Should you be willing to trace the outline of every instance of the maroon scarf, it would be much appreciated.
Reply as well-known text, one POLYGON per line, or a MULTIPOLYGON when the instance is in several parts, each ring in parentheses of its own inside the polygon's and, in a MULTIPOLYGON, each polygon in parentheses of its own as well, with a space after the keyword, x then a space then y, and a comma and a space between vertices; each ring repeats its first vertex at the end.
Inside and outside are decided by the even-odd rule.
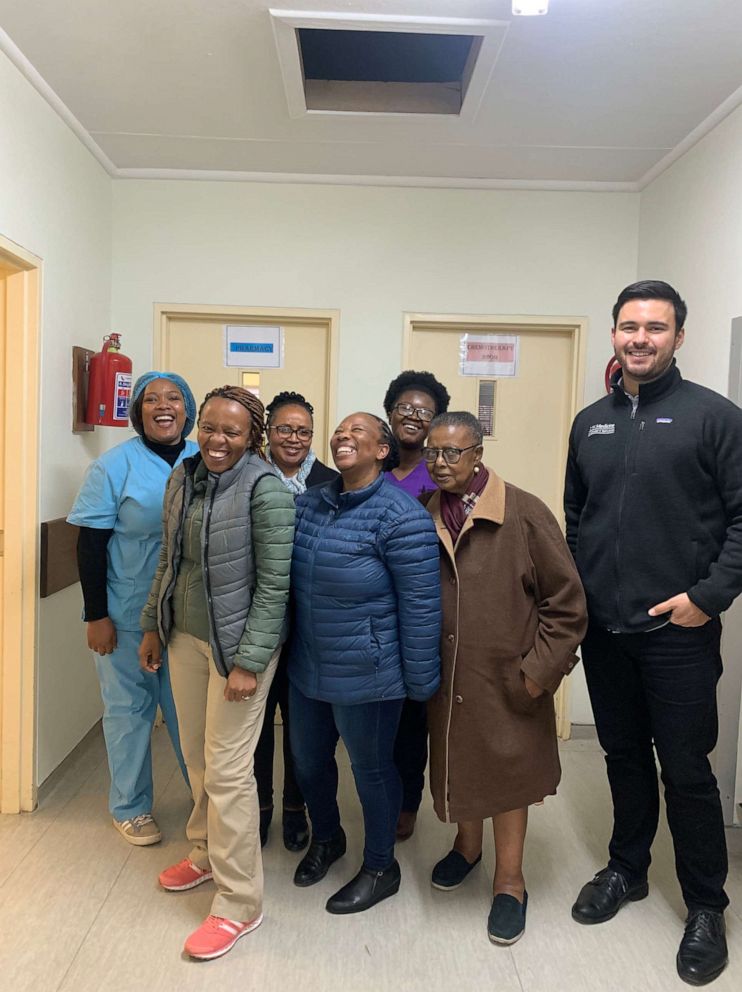
POLYGON ((474 508, 488 480, 488 471, 484 465, 479 464, 479 472, 473 474, 467 486, 467 491, 462 495, 441 491, 441 514, 443 522, 450 534, 453 542, 455 544, 467 518, 474 508))

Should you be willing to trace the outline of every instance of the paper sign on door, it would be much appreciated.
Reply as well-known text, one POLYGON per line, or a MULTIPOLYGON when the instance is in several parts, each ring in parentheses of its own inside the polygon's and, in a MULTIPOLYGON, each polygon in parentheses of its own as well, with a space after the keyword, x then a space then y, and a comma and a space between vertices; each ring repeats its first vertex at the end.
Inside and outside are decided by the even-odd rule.
POLYGON ((283 330, 282 326, 224 325, 225 367, 268 369, 282 368, 284 363, 283 347, 283 330))
POLYGON ((519 350, 520 335, 489 334, 485 335, 463 334, 460 339, 460 374, 466 376, 489 377, 515 377, 518 372, 519 350))

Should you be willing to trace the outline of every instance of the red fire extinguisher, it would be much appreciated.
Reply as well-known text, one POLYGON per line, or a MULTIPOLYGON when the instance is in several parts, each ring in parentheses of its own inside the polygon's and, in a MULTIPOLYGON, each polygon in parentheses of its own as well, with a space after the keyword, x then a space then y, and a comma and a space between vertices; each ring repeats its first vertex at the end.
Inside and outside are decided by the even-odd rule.
POLYGON ((132 360, 120 352, 120 334, 113 333, 105 337, 102 351, 93 355, 90 361, 86 421, 95 425, 127 427, 132 383, 132 360))

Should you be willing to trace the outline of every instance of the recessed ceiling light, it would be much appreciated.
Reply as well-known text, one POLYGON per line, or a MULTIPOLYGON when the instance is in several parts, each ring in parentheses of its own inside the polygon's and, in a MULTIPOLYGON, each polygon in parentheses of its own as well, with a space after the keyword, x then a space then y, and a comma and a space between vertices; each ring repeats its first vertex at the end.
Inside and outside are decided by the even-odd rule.
POLYGON ((549 0, 512 0, 512 14, 526 16, 543 15, 548 12, 548 4, 549 0))

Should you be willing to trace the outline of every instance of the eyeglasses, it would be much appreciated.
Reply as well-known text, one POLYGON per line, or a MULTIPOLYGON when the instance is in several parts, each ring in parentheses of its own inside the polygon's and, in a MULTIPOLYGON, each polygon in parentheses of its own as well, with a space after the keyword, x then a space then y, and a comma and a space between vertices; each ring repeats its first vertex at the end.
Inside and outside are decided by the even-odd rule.
POLYGON ((437 461, 439 455, 442 455, 444 460, 449 466, 459 462, 462 454, 466 451, 479 447, 478 443, 463 448, 452 447, 440 448, 427 447, 423 448, 423 459, 427 462, 432 464, 437 461))
POLYGON ((279 425, 272 425, 268 428, 275 431, 283 438, 289 438, 293 435, 296 435, 297 439, 301 441, 311 441, 314 431, 305 427, 295 428, 285 424, 279 425))
POLYGON ((431 421, 435 416, 435 411, 422 407, 416 407, 408 403, 398 403, 392 407, 392 410, 397 412, 401 416, 411 418, 415 417, 421 421, 426 423, 431 421))

